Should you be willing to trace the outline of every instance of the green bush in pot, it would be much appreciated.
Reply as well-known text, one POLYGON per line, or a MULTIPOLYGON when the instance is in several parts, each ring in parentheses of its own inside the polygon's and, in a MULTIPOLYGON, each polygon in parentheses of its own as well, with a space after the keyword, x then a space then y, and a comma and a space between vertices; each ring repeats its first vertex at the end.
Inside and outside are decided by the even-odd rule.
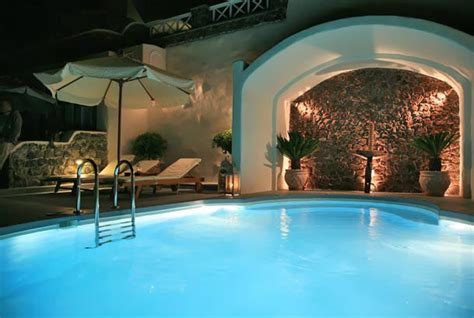
POLYGON ((132 153, 136 156, 136 160, 154 160, 162 158, 167 149, 167 142, 160 134, 148 132, 138 136, 132 143, 132 153))

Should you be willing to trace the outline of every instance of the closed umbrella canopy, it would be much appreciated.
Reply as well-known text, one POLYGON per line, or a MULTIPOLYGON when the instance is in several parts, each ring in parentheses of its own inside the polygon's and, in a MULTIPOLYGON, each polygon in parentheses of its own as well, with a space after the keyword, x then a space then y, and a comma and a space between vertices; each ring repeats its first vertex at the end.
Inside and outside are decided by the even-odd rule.
POLYGON ((120 56, 104 57, 68 63, 61 70, 34 74, 50 91, 59 100, 90 106, 95 106, 103 102, 108 106, 119 107, 118 140, 117 159, 120 159, 120 146, 121 114, 122 105, 128 108, 144 108, 151 106, 168 107, 172 106, 183 105, 189 102, 189 95, 194 89, 194 81, 180 77, 163 70, 120 56))
POLYGON ((44 93, 41 93, 25 85, 10 85, 0 84, 0 92, 2 92, 22 95, 31 96, 35 98, 39 99, 51 104, 55 104, 55 100, 49 96, 44 93))

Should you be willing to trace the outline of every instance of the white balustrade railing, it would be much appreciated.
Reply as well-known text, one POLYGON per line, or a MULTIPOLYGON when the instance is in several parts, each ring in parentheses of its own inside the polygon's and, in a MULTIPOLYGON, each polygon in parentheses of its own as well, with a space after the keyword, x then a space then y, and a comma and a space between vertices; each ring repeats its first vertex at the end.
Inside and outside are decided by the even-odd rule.
MULTIPOLYGON (((228 1, 218 4, 209 7, 209 13, 212 18, 212 23, 219 22, 253 14, 253 13, 266 10, 270 8, 270 0, 228 0, 228 1)), ((192 16, 191 11, 177 16, 162 20, 153 21, 148 23, 151 29, 152 34, 169 34, 188 30, 193 28, 190 23, 192 16)))
POLYGON ((265 10, 269 8, 269 4, 270 0, 228 0, 228 1, 216 5, 210 6, 210 10, 212 13, 212 21, 217 22, 231 19, 242 16, 249 15, 259 10, 265 10))
POLYGON ((183 14, 163 20, 152 21, 147 24, 151 26, 151 31, 153 35, 156 34, 167 33, 169 34, 182 31, 188 30, 192 28, 190 22, 192 15, 189 11, 188 13, 183 14))

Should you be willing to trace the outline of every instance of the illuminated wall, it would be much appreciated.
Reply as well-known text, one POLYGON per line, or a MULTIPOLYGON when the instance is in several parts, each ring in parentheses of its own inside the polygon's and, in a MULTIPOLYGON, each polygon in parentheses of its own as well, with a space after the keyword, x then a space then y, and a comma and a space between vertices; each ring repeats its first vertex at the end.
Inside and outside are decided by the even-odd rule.
POLYGON ((278 153, 276 146, 276 136, 287 132, 289 128, 290 106, 292 101, 320 83, 344 72, 368 68, 381 68, 405 70, 429 76, 448 83, 459 96, 460 144, 460 194, 466 198, 474 198, 471 194, 471 180, 474 184, 474 171, 473 167, 474 147, 472 147, 474 114, 471 107, 474 103, 473 85, 474 77, 474 37, 436 23, 408 18, 389 16, 380 17, 366 16, 335 21, 313 27, 293 35, 272 48, 248 66, 242 61, 234 62, 233 111, 233 156, 240 173, 242 194, 283 189, 287 188, 284 177, 289 162, 278 153))
MULTIPOLYGON (((375 137, 374 150, 385 152, 387 156, 376 160, 373 166, 374 176, 372 180, 376 191, 419 192, 418 174, 420 170, 427 169, 427 159, 425 155, 415 150, 410 144, 415 136, 446 131, 459 134, 459 97, 452 87, 446 83, 431 77, 404 70, 370 68, 343 73, 322 82, 295 100, 292 104, 290 115, 290 128, 320 139, 320 148, 303 165, 311 171, 311 181, 306 187, 314 188, 352 190, 362 189, 365 164, 365 160, 354 155, 355 151, 368 149, 369 121, 375 122, 375 137)), ((455 194, 459 193, 459 142, 448 149, 443 157, 443 169, 450 172, 452 183, 448 193, 455 194)))

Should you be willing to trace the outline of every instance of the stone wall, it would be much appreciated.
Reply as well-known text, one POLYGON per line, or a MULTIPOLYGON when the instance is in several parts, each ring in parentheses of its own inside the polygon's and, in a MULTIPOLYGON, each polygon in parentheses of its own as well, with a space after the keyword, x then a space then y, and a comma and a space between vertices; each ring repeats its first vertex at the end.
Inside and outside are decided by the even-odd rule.
MULTIPOLYGON (((76 159, 92 158, 98 165, 101 170, 107 163, 107 140, 106 133, 102 132, 75 131, 65 142, 56 142, 52 146, 48 142, 34 141, 21 142, 17 145, 10 156, 9 163, 9 187, 20 187, 41 185, 41 179, 45 177, 54 175, 75 174, 77 168, 76 159)), ((86 165, 85 170, 88 169, 86 165)))
MULTIPOLYGON (((362 189, 365 164, 364 160, 353 155, 358 150, 368 149, 369 121, 375 121, 375 150, 385 152, 388 156, 375 160, 373 167, 373 188, 378 191, 409 192, 420 192, 418 181, 419 171, 427 168, 427 157, 412 147, 411 143, 415 136, 444 131, 459 133, 459 98, 455 91, 446 83, 424 75, 402 70, 372 68, 353 71, 338 75, 325 81, 308 91, 292 103, 289 127, 320 139, 320 149, 303 163, 311 172, 310 188, 339 189, 343 190, 362 189)), ((460 162, 459 143, 455 142, 443 156, 443 169, 450 172, 452 183, 448 193, 456 195, 459 191, 459 166, 460 162)))

